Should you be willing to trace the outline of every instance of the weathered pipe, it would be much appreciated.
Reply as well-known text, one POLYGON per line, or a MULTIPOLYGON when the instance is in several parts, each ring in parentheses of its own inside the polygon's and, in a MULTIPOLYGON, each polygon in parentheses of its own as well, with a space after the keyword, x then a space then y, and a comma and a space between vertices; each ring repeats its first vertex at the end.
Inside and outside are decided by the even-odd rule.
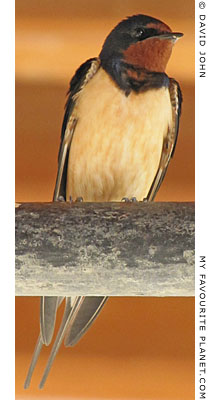
POLYGON ((63 203, 58 203, 24 203, 16 205, 16 295, 26 296, 43 295, 57 295, 62 296, 69 295, 148 296, 194 296, 194 203, 147 203, 143 202, 135 203, 63 203))

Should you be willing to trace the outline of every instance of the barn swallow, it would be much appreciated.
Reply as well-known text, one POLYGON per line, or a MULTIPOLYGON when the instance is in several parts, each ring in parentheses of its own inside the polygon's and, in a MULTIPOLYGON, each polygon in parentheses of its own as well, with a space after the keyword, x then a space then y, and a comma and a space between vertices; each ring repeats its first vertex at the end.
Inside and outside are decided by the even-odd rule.
MULTIPOLYGON (((179 85, 173 78, 169 78, 165 71, 174 43, 184 34, 174 32, 164 23, 154 18, 143 15, 135 15, 120 22, 111 32, 106 39, 98 57, 89 59, 78 68, 70 83, 61 135, 61 141, 58 159, 58 170, 53 201, 82 198, 86 201, 97 202, 120 201, 124 198, 152 201, 156 194, 165 175, 176 145, 180 118, 182 97, 179 85)), ((96 317, 106 301, 108 297, 80 297, 66 297, 66 305, 62 322, 39 387, 43 387, 55 356, 64 337, 66 346, 74 345, 84 334, 96 317)), ((33 370, 43 344, 49 345, 53 336, 57 308, 64 298, 50 297, 41 297, 40 334, 25 384, 25 388, 29 386, 33 370)))

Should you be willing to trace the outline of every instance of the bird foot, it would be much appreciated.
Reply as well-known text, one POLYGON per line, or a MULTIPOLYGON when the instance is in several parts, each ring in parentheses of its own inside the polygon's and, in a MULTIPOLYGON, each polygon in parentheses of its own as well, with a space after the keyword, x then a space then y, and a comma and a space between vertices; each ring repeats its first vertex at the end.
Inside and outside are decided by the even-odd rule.
POLYGON ((65 202, 65 200, 64 196, 59 196, 56 201, 61 202, 65 202))
MULTIPOLYGON (((73 203, 71 202, 83 202, 83 198, 81 197, 77 197, 75 201, 73 201, 73 200, 72 196, 69 196, 68 202, 73 203)), ((64 202, 66 201, 64 197, 65 196, 60 195, 57 199, 56 201, 60 202, 64 202)))
POLYGON ((124 198, 123 197, 121 201, 124 202, 137 202, 139 201, 135 198, 137 197, 133 197, 129 199, 130 198, 125 197, 124 198))
POLYGON ((83 202, 83 198, 81 197, 77 197, 75 201, 76 202, 83 202))
POLYGON ((83 202, 83 198, 81 197, 77 197, 75 201, 73 200, 72 196, 69 196, 69 201, 70 203, 77 202, 83 202))

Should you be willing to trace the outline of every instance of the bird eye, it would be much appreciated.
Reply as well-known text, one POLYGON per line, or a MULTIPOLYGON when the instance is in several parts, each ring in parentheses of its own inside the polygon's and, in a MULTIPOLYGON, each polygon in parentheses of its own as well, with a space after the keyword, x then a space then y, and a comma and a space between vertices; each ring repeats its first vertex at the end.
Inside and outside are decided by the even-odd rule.
POLYGON ((144 30, 143 29, 139 27, 140 28, 136 28, 135 32, 135 36, 138 38, 142 36, 144 32, 144 30))

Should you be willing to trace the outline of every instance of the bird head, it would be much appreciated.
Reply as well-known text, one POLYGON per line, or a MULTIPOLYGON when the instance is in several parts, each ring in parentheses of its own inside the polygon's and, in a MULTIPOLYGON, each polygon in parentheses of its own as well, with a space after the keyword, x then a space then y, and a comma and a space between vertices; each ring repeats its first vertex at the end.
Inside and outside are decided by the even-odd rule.
POLYGON ((174 43, 184 34, 176 32, 172 32, 168 26, 159 20, 151 17, 139 14, 128 18, 120 22, 111 32, 106 39, 101 52, 99 56, 101 60, 102 65, 110 65, 112 61, 119 58, 128 63, 140 68, 156 72, 164 72, 170 56, 174 43))

